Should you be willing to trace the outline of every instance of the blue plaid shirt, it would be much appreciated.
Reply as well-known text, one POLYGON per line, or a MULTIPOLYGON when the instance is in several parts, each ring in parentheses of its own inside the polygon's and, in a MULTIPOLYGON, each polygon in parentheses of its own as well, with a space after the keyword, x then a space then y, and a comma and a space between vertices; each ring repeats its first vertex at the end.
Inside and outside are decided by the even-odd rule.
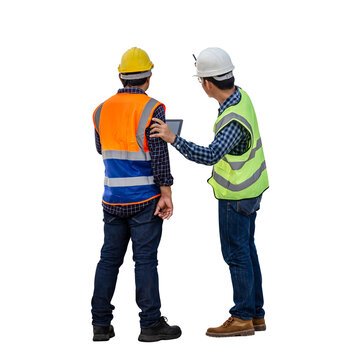
MULTIPOLYGON (((189 160, 206 165, 214 165, 223 157, 227 154, 236 155, 240 155, 244 153, 249 149, 251 138, 251 136, 247 129, 236 121, 233 121, 220 131, 217 133, 212 143, 207 147, 200 146, 191 142, 189 142, 179 136, 178 135, 172 145, 183 155, 189 160)), ((236 91, 225 100, 220 106, 218 113, 218 117, 230 106, 236 105, 241 99, 241 93, 237 88, 236 91)))
MULTIPOLYGON (((144 131, 148 142, 149 152, 151 156, 151 163, 154 179, 154 183, 158 186, 171 186, 173 183, 173 178, 170 172, 170 164, 167 145, 161 138, 150 138, 150 126, 155 122, 151 121, 149 127, 144 131)), ((132 216, 141 211, 153 201, 159 201, 156 197, 155 199, 143 203, 131 205, 110 205, 103 203, 103 209, 111 214, 122 217, 132 216)), ((153 116, 165 122, 165 112, 163 106, 158 106, 155 110, 153 116)), ((123 93, 146 94, 143 90, 139 88, 126 88, 118 90, 118 93, 123 93)), ((96 130, 95 131, 96 150, 101 154, 102 154, 100 137, 96 130)))

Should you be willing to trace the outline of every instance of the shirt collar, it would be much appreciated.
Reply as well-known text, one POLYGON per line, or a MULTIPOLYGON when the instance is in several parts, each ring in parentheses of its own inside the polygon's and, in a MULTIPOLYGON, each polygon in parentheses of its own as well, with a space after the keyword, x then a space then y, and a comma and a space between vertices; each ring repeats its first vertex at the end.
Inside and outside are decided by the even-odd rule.
POLYGON ((227 98, 220 106, 218 110, 218 116, 220 116, 228 107, 238 104, 241 99, 241 94, 239 90, 238 86, 236 86, 236 91, 227 98))
POLYGON ((118 90, 118 93, 125 93, 142 94, 146 94, 145 91, 139 88, 133 87, 130 87, 126 88, 122 88, 118 90))

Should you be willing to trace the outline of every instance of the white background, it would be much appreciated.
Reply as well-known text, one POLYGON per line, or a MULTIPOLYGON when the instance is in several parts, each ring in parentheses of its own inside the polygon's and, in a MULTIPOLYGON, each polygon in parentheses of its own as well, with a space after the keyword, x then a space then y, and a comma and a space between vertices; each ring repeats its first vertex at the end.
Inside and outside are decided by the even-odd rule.
POLYGON ((359 359, 359 305, 358 157, 359 111, 359 21, 356 1, 169 1, 33 1, 3 2, 0 9, 1 45, 1 208, 1 347, 1 359, 98 359, 102 358, 165 359, 273 358, 280 359, 359 359), (204 336, 207 327, 220 325, 229 316, 228 310, 232 305, 232 292, 229 271, 221 256, 217 219, 217 203, 207 182, 212 168, 189 162, 171 147, 170 154, 174 178, 173 195, 176 214, 166 223, 159 251, 159 270, 163 314, 182 327, 183 335, 179 340, 147 344, 137 342, 139 326, 130 246, 120 274, 113 302, 116 307, 113 322, 117 336, 107 343, 93 343, 90 308, 94 273, 103 239, 101 198, 103 182, 103 163, 95 149, 92 111, 119 88, 117 67, 123 53, 133 45, 145 49, 155 65, 148 94, 166 103, 168 118, 184 118, 182 137, 202 145, 211 143, 218 105, 215 100, 208 98, 195 78, 192 54, 210 46, 222 47, 231 55, 235 68, 236 83, 248 92, 256 109, 268 167, 270 188, 264 195, 257 221, 256 238, 263 274, 267 331, 251 337, 216 339, 204 336))

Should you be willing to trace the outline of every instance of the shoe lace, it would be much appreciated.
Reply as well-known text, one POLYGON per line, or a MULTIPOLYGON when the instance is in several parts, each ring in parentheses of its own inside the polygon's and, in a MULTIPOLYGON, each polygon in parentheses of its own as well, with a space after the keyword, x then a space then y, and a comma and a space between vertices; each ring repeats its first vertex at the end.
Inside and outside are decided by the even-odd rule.
POLYGON ((230 325, 234 320, 234 318, 233 317, 229 317, 229 319, 224 322, 222 326, 225 327, 231 326, 230 325))
POLYGON ((161 316, 159 320, 158 324, 160 324, 169 325, 167 324, 168 320, 165 316, 161 316))

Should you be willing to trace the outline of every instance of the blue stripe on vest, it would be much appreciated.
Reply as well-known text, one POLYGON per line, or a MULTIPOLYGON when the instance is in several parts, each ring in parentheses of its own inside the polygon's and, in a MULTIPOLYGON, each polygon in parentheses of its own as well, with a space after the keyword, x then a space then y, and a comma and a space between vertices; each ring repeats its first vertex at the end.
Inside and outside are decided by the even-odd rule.
POLYGON ((150 161, 133 161, 129 160, 109 159, 104 159, 105 169, 105 176, 110 178, 127 177, 152 176, 153 173, 150 161))
POLYGON ((103 198, 105 202, 113 204, 124 204, 141 202, 151 198, 159 194, 160 194, 160 189, 155 185, 134 186, 128 187, 109 187, 105 185, 104 188, 105 188, 103 198))

